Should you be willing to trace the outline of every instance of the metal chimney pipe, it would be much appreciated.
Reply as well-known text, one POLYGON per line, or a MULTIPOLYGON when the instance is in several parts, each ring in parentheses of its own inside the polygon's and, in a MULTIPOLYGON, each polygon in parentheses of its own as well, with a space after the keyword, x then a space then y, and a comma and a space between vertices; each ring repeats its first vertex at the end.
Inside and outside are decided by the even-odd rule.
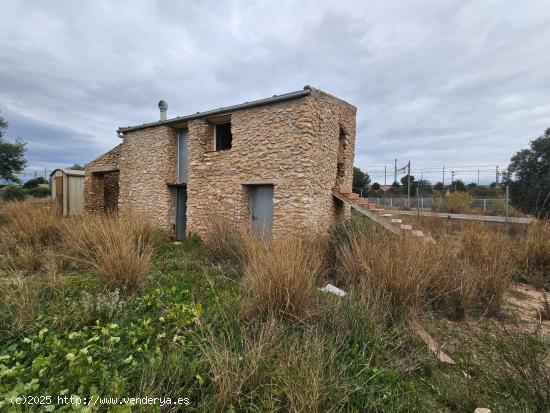
POLYGON ((167 111, 168 105, 166 101, 162 100, 160 101, 159 101, 158 105, 160 112, 160 121, 165 121, 167 118, 167 111))

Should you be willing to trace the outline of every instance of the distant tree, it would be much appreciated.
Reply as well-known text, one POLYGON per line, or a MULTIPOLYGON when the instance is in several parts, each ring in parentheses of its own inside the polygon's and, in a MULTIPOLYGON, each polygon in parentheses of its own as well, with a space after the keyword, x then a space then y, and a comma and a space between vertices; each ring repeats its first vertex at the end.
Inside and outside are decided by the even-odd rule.
POLYGON ((394 181, 390 187, 389 190, 390 193, 394 194, 398 194, 401 192, 401 188, 400 184, 396 181, 394 181))
POLYGON ((467 189, 470 190, 468 191, 476 189, 478 186, 477 184, 472 182, 467 185, 467 189))
POLYGON ((353 178, 352 189, 354 193, 360 193, 361 191, 365 192, 369 190, 368 189, 370 184, 370 178, 368 174, 364 172, 358 167, 353 167, 353 178))
MULTIPOLYGON (((408 182, 408 175, 406 175, 402 177, 400 181, 402 186, 407 186, 408 182)), ((411 185, 415 182, 415 178, 412 174, 411 177, 411 185)))
POLYGON ((451 187, 451 190, 461 192, 465 192, 466 190, 466 186, 464 182, 462 180, 458 179, 454 181, 451 187))
POLYGON ((48 180, 43 177, 38 177, 35 179, 38 184, 48 184, 48 180))
POLYGON ((381 189, 381 185, 377 182, 376 182, 372 184, 371 187, 372 190, 377 191, 381 189))
MULTIPOLYGON (((416 196, 416 189, 418 184, 413 175, 411 175, 410 178, 410 195, 412 196, 416 196)), ((401 190, 403 194, 408 194, 408 175, 405 175, 405 176, 401 178, 401 190)))
POLYGON ((83 170, 81 171, 85 170, 84 166, 80 164, 76 163, 73 163, 73 165, 67 169, 76 170, 83 170))
POLYGON ((39 184, 36 179, 30 179, 23 184, 23 188, 28 189, 34 188, 38 187, 39 184))
POLYGON ((2 116, 0 116, 0 179, 9 182, 19 183, 20 181, 17 175, 23 171, 27 163, 24 157, 25 148, 25 144, 19 137, 13 142, 8 141, 3 137, 8 126, 8 124, 2 116))
POLYGON ((437 182, 433 187, 434 190, 436 190, 440 191, 445 189, 445 187, 443 183, 441 182, 437 182))
POLYGON ((531 213, 541 217, 550 218, 550 127, 541 136, 531 141, 528 149, 524 149, 516 153, 511 159, 508 169, 504 175, 503 180, 505 184, 510 186, 510 197, 515 206, 527 213, 531 213))
POLYGON ((422 179, 416 182, 416 187, 417 185, 420 194, 424 193, 428 193, 428 194, 433 192, 431 183, 430 181, 425 179, 422 179))

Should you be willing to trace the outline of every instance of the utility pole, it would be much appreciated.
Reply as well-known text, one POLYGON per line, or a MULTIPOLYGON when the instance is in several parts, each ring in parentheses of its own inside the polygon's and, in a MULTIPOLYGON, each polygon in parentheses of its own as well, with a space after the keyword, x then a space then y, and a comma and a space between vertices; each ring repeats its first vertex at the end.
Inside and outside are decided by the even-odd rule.
POLYGON ((452 173, 451 187, 452 185, 453 187, 454 181, 455 171, 451 171, 452 173))
POLYGON ((443 188, 445 185, 445 166, 443 166, 443 179, 442 184, 443 182, 443 188))
POLYGON ((397 159, 395 159, 394 162, 394 183, 397 182, 397 159))
POLYGON ((44 168, 44 178, 46 181, 47 177, 47 171, 45 166, 44 168))
POLYGON ((411 175, 410 168, 411 164, 409 159, 408 164, 408 180, 407 197, 407 206, 410 206, 410 179, 411 175))
POLYGON ((421 172, 421 181, 423 181, 423 172, 421 172))
POLYGON ((37 172, 35 169, 34 174, 34 180, 36 180, 37 176, 37 172))
POLYGON ((479 187, 480 181, 480 171, 478 167, 477 174, 477 184, 479 187))
POLYGON ((496 169, 496 186, 500 185, 499 184, 499 168, 497 164, 496 169))
POLYGON ((387 181, 387 168, 385 164, 384 169, 384 186, 388 185, 387 184, 386 179, 387 181))

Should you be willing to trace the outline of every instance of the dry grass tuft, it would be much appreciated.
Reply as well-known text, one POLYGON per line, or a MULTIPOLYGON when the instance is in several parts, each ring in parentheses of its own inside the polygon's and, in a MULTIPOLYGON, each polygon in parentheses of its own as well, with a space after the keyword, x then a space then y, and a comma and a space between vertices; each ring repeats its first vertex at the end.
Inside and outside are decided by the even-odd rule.
POLYGON ((139 288, 148 270, 154 244, 158 233, 152 226, 134 216, 90 216, 63 218, 56 214, 49 201, 38 201, 13 202, 3 205, 0 210, 0 270, 17 276, 51 272, 51 269, 66 269, 75 261, 81 269, 93 269, 106 289, 118 288, 124 292, 130 292, 139 288))
POLYGON ((512 265, 511 244, 510 240, 503 236, 493 233, 478 231, 476 227, 472 226, 463 233, 461 240, 462 245, 461 252, 465 270, 476 276, 477 282, 471 287, 475 289, 471 291, 472 297, 471 302, 475 303, 475 297, 482 303, 484 308, 490 311, 495 312, 499 310, 503 300, 504 294, 512 282, 513 270, 512 265))
POLYGON ((496 310, 501 306, 504 290, 510 285, 511 279, 508 243, 504 239, 493 234, 466 232, 460 242, 449 240, 441 241, 436 245, 423 243, 412 237, 399 238, 387 235, 373 235, 359 231, 348 233, 348 241, 339 247, 340 270, 339 274, 340 282, 348 288, 356 290, 377 320, 400 318, 405 315, 412 315, 428 309, 437 309, 456 317, 463 316, 466 311, 474 307, 479 307, 485 310, 496 310))
POLYGON ((258 409, 264 411, 289 411, 293 412, 322 411, 328 389, 334 390, 334 379, 338 373, 331 368, 335 356, 334 351, 324 338, 312 332, 303 335, 290 332, 280 320, 269 318, 260 323, 241 324, 236 331, 225 331, 216 335, 211 331, 207 332, 208 339, 199 342, 202 358, 208 367, 210 379, 214 388, 214 402, 218 410, 224 411, 231 406, 239 410, 243 394, 256 403, 261 400, 258 409), (279 393, 274 393, 275 388, 279 393))
POLYGON ((322 250, 319 244, 308 237, 279 238, 269 241, 246 235, 243 239, 244 270, 243 275, 244 300, 249 310, 267 316, 302 317, 306 315, 315 283, 322 268, 322 250))
POLYGON ((0 257, 0 269, 13 271, 22 270, 28 273, 33 273, 39 270, 44 265, 43 251, 46 246, 56 246, 62 239, 62 227, 60 218, 56 216, 49 202, 43 201, 10 202, 3 205, 0 211, 0 244, 1 248, 0 257))
POLYGON ((8 279, 0 280, 0 295, 2 298, 0 305, 1 314, 0 319, 0 330, 19 332, 32 325, 38 313, 39 307, 38 297, 41 290, 27 277, 12 277, 8 279))
POLYGON ((135 216, 104 216, 97 215, 66 222, 65 237, 67 245, 70 249, 70 257, 90 268, 94 271, 105 288, 111 290, 117 288, 124 293, 132 292, 140 288, 148 272, 153 251, 155 238, 155 232, 152 226, 135 216))
POLYGON ((242 264, 243 250, 242 245, 243 239, 246 235, 241 228, 238 227, 235 221, 218 214, 212 214, 208 222, 207 234, 204 240, 216 260, 223 263, 238 266, 242 264))
POLYGON ((266 363, 273 351, 282 337, 282 332, 279 325, 273 320, 269 320, 257 330, 252 332, 252 328, 240 327, 238 334, 228 331, 216 336, 212 332, 208 332, 209 342, 200 342, 199 346, 204 360, 207 362, 211 379, 215 389, 215 403, 223 410, 231 404, 236 404, 241 394, 248 388, 254 388, 258 390, 263 383, 261 366, 266 363))
POLYGON ((542 220, 530 225, 524 237, 519 239, 515 257, 517 261, 518 266, 521 273, 528 276, 533 275, 542 275, 545 282, 550 283, 550 249, 550 220, 542 220))

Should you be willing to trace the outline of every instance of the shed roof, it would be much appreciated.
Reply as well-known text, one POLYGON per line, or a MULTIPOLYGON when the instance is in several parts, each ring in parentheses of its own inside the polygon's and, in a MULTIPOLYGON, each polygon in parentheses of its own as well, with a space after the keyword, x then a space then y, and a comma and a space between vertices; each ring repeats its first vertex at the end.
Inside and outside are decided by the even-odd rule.
POLYGON ((72 176, 80 176, 84 177, 85 175, 85 171, 83 170, 76 170, 70 169, 56 168, 58 169, 54 169, 51 173, 50 176, 54 175, 56 171, 61 171, 67 175, 72 176))
POLYGON ((172 125, 195 119, 226 114, 230 112, 242 109, 264 105, 303 97, 309 95, 311 92, 311 88, 306 85, 303 90, 287 93, 249 102, 246 102, 239 104, 202 112, 197 112, 194 114, 172 118, 167 120, 141 124, 136 126, 120 127, 117 132, 121 133, 163 125, 172 125))

